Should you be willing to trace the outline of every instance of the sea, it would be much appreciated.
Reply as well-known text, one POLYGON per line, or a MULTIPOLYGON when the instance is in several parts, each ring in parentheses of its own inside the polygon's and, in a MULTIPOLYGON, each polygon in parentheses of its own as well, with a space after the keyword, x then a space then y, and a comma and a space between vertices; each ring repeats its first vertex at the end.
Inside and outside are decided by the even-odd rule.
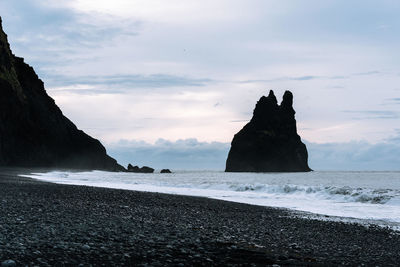
POLYGON ((320 218, 349 221, 353 220, 385 226, 400 230, 400 172, 380 172, 318 171, 303 173, 227 173, 220 171, 175 171, 170 174, 155 173, 151 174, 108 172, 101 171, 79 172, 54 171, 45 173, 33 173, 25 176, 53 183, 80 185, 172 194, 204 197, 249 204, 290 209, 300 214, 315 215, 320 218))

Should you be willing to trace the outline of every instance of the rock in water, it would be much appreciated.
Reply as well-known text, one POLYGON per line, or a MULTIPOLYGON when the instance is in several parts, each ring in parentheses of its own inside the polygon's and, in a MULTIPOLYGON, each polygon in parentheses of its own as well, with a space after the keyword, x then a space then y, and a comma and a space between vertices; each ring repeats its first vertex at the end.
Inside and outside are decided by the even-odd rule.
POLYGON ((154 171, 154 169, 150 167, 146 166, 144 166, 141 168, 141 172, 144 173, 153 173, 154 171))
POLYGON ((127 169, 128 172, 140 172, 140 168, 137 166, 133 166, 130 164, 128 164, 127 169))
POLYGON ((13 55, 8 44, 7 37, 2 28, 1 17, 0 20, 0 166, 39 167, 71 168, 76 169, 94 169, 116 171, 125 170, 115 160, 107 155, 105 149, 100 142, 78 129, 69 119, 64 116, 51 97, 47 95, 43 83, 36 74, 33 68, 26 64, 23 59, 13 55))
POLYGON ((142 166, 144 167, 140 168, 137 166, 133 166, 130 164, 128 164, 127 170, 128 172, 139 173, 153 173, 154 171, 154 169, 147 166, 142 166))
POLYGON ((277 100, 272 90, 271 90, 268 97, 262 96, 256 105, 251 121, 248 123, 234 136, 228 156, 226 164, 226 172, 304 172, 311 171, 308 165, 308 155, 306 147, 297 133, 295 116, 295 112, 292 106, 293 102, 293 94, 289 91, 285 91, 281 105, 278 105, 277 100))

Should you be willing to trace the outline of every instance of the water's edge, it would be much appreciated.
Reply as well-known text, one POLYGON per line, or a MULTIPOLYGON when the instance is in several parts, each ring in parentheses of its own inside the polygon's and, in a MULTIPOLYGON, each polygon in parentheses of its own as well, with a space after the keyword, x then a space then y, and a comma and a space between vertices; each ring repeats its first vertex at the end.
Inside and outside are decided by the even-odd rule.
MULTIPOLYGON (((367 198, 360 193, 352 191, 366 190, 359 187, 353 188, 347 185, 339 188, 339 200, 335 191, 329 199, 321 199, 321 196, 326 197, 326 192, 321 193, 313 180, 315 176, 296 175, 295 179, 306 177, 304 185, 290 185, 290 178, 294 174, 263 174, 245 174, 235 175, 218 172, 184 172, 173 175, 166 175, 156 174, 152 176, 133 174, 121 174, 96 172, 80 172, 76 173, 66 172, 57 172, 22 174, 19 176, 60 184, 69 184, 148 192, 154 192, 187 196, 196 196, 261 206, 273 207, 288 210, 294 216, 315 220, 327 220, 361 224, 365 226, 376 225, 383 227, 388 227, 394 230, 400 231, 400 222, 396 216, 400 213, 400 206, 397 206, 397 202, 386 204, 392 198, 397 197, 397 193, 393 196, 387 197, 388 189, 379 189, 381 185, 385 188, 385 182, 381 182, 374 188, 368 188, 369 192, 380 194, 378 198, 367 198), (352 199, 348 199, 351 194, 362 197, 361 201, 357 203, 352 199), (355 218, 351 212, 360 208, 364 210, 358 213, 354 213, 355 218), (372 214, 371 218, 368 218, 368 211, 372 214), (249 183, 244 185, 243 180, 249 183), (275 180, 276 176, 281 180, 275 180), (246 176, 246 181, 242 176, 246 176), (239 179, 240 184, 236 183, 239 179)), ((329 188, 334 184, 343 186, 341 179, 333 179, 322 188, 329 188)), ((372 182, 365 178, 360 184, 368 185, 372 182)), ((387 179, 389 175, 384 173, 379 175, 387 179)), ((355 173, 359 176, 367 176, 371 173, 361 174, 355 173)), ((354 174, 346 172, 341 175, 348 176, 354 174)), ((394 173, 397 177, 398 173, 394 173)))

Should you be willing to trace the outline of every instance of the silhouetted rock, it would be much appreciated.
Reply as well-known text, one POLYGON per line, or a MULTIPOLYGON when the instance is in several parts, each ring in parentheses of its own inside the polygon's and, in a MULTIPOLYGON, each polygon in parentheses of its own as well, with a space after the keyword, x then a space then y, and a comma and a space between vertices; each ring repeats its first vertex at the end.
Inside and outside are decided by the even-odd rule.
POLYGON ((128 172, 141 173, 153 173, 154 171, 154 169, 146 166, 144 166, 141 168, 140 168, 137 166, 133 166, 130 164, 128 164, 127 172, 128 170, 128 172))
POLYGON ((126 170, 117 163, 115 159, 108 156, 105 149, 100 142, 78 129, 69 119, 64 116, 51 97, 47 95, 43 83, 36 74, 33 68, 26 64, 23 59, 12 54, 7 40, 7 36, 3 31, 0 17, 0 166, 43 167, 82 169, 94 169, 116 171, 126 170))
POLYGON ((251 121, 248 123, 234 136, 226 163, 226 172, 304 172, 311 171, 308 165, 308 155, 306 147, 301 141, 300 137, 297 133, 295 116, 295 112, 292 106, 293 102, 293 94, 289 91, 285 92, 281 105, 278 105, 277 100, 272 90, 271 90, 268 97, 262 96, 256 105, 251 121))
POLYGON ((128 164, 127 171, 130 172, 140 172, 140 168, 137 166, 133 166, 130 164, 128 164))
POLYGON ((168 169, 163 169, 159 172, 162 173, 173 173, 168 169))
POLYGON ((153 173, 154 171, 154 169, 147 166, 143 166, 141 169, 141 172, 144 173, 153 173))

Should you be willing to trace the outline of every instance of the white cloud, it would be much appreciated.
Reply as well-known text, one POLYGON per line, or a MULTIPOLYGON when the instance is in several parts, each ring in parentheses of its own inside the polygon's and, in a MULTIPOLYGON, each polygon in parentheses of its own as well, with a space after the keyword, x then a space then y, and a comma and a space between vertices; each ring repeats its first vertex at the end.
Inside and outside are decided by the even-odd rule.
POLYGON ((216 91, 190 91, 186 90, 182 92, 174 87, 166 94, 160 90, 151 91, 144 89, 124 94, 76 94, 70 92, 77 89, 67 87, 68 91, 50 91, 65 115, 74 121, 78 127, 104 142, 115 142, 121 139, 131 139, 144 140, 148 142, 153 142, 161 137, 165 139, 173 140, 190 138, 198 135, 200 140, 224 141, 232 138, 232 132, 239 130, 242 124, 229 122, 235 118, 235 113, 228 109, 224 109, 222 105, 214 105, 223 101, 225 97, 216 91))
POLYGON ((92 0, 75 0, 68 3, 69 6, 79 11, 90 12, 100 12, 125 17, 133 17, 152 22, 161 23, 173 24, 185 22, 186 23, 209 23, 232 22, 253 17, 254 12, 259 13, 260 10, 256 8, 263 6, 260 1, 252 1, 254 5, 249 5, 248 1, 226 0, 220 0, 216 1, 210 0, 197 1, 191 0, 172 0, 168 1, 160 0, 115 0, 111 2, 106 0, 90 1, 92 0))
POLYGON ((115 158, 122 164, 126 166, 129 163, 141 166, 145 165, 159 169, 166 168, 178 170, 206 170, 223 170, 229 148, 229 144, 216 142, 200 142, 195 139, 178 140, 173 142, 162 139, 158 139, 153 145, 142 141, 131 141, 123 140, 113 144, 108 144, 108 153, 115 158))

